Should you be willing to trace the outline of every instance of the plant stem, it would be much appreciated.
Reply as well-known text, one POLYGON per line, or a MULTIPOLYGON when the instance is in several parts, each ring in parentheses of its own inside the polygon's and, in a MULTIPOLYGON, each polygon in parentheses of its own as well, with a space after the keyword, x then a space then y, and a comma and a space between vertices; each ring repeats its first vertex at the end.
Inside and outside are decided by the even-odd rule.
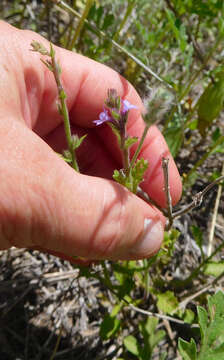
POLYGON ((123 166, 126 176, 130 174, 130 161, 129 150, 125 147, 126 133, 126 129, 124 128, 120 133, 120 146, 122 154, 123 166))
POLYGON ((144 141, 147 134, 149 128, 151 124, 149 123, 148 122, 145 126, 142 136, 140 140, 137 148, 133 156, 129 166, 129 172, 131 169, 134 165, 140 152, 144 141))
POLYGON ((170 192, 169 179, 169 175, 168 166, 169 158, 162 158, 162 166, 164 177, 164 189, 166 197, 167 207, 167 215, 169 222, 167 226, 166 227, 166 231, 168 231, 171 227, 173 223, 172 208, 172 201, 170 192))
POLYGON ((193 197, 193 201, 189 204, 185 206, 180 210, 172 214, 172 218, 174 219, 184 214, 184 213, 188 213, 191 210, 200 205, 202 201, 205 194, 214 186, 224 180, 224 176, 221 176, 215 180, 198 193, 193 197))
POLYGON ((68 147, 72 157, 72 164, 71 164, 74 169, 79 172, 79 169, 78 164, 76 158, 75 152, 73 148, 73 141, 71 131, 69 116, 69 114, 66 102, 66 94, 63 88, 60 78, 60 70, 55 58, 55 53, 53 49, 53 46, 51 44, 51 51, 50 55, 52 60, 52 64, 53 72, 55 79, 57 85, 60 103, 61 107, 60 108, 64 123, 64 128, 68 147))

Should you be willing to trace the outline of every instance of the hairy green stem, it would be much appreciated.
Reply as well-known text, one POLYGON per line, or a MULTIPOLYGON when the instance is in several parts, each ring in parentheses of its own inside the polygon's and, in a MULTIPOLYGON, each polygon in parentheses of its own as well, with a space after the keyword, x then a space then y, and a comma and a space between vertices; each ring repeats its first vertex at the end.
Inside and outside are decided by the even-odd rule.
POLYGON ((120 147, 122 154, 123 167, 126 175, 129 175, 130 173, 130 161, 129 150, 125 147, 126 133, 126 129, 124 128, 125 129, 120 132, 120 147))
POLYGON ((61 82, 60 77, 60 70, 55 58, 55 53, 51 44, 51 50, 50 55, 52 60, 52 64, 53 72, 55 79, 57 85, 60 103, 61 107, 60 108, 64 123, 64 128, 68 147, 72 157, 72 167, 77 171, 79 171, 78 163, 77 162, 75 152, 73 148, 73 141, 71 131, 69 116, 69 114, 66 102, 66 95, 61 82))

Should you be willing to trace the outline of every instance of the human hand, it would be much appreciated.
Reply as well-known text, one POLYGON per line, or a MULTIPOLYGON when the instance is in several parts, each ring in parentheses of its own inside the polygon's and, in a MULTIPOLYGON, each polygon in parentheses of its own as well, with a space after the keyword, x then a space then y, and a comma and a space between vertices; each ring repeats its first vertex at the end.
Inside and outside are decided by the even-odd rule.
MULTIPOLYGON (((66 144, 62 119, 57 110, 57 89, 52 73, 41 63, 39 54, 30 51, 30 43, 34 40, 42 43, 49 49, 49 43, 40 36, 32 32, 18 30, 0 21, 0 67, 1 71, 0 94, 0 142, 1 146, 0 159, 0 249, 6 249, 12 246, 20 247, 35 248, 70 259, 75 255, 91 259, 135 259, 148 257, 157 252, 163 239, 164 218, 158 210, 149 205, 120 185, 111 180, 113 170, 120 167, 120 154, 113 135, 107 124, 96 128, 93 122, 100 113, 109 88, 115 88, 119 95, 137 106, 139 110, 131 110, 128 121, 128 133, 132 136, 141 136, 144 126, 140 113, 143 108, 142 102, 133 87, 115 71, 80 55, 55 47, 56 57, 62 67, 62 80, 67 96, 67 100, 73 132, 79 135, 88 134, 78 152, 78 161, 82 174, 77 173, 62 160, 53 150, 59 152, 66 148, 66 144)), ((169 157, 170 192, 174 205, 181 195, 181 184, 179 175, 164 139, 157 128, 153 126, 149 131, 140 155, 150 162, 142 188, 161 206, 165 206, 165 199, 161 161, 162 157, 169 157)))

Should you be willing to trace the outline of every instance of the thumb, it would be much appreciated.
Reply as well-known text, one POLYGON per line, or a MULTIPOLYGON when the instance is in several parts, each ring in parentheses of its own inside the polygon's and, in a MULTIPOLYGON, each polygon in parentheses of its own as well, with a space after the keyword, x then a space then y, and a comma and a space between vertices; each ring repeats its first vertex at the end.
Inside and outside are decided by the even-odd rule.
POLYGON ((78 174, 58 157, 46 143, 21 122, 7 119, 2 129, 5 135, 3 139, 0 166, 0 181, 1 185, 0 212, 1 223, 0 230, 0 247, 4 249, 13 245, 19 247, 38 247, 71 256, 79 256, 91 259, 136 259, 150 256, 159 250, 163 237, 163 219, 160 213, 120 185, 109 180, 78 174))

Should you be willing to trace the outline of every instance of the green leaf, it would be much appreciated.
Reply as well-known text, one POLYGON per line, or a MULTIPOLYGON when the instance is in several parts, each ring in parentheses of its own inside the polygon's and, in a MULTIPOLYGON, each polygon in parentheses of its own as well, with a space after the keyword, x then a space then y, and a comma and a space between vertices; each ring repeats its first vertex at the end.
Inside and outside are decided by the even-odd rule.
POLYGON ((221 262, 210 262, 205 265, 204 272, 206 275, 210 275, 216 277, 217 277, 223 273, 224 271, 224 261, 219 261, 221 262))
POLYGON ((56 152, 57 155, 65 161, 65 162, 70 163, 72 162, 72 159, 68 158, 67 158, 61 154, 56 152))
POLYGON ((117 111, 113 110, 111 110, 111 115, 115 120, 119 121, 120 117, 120 115, 117 111))
POLYGON ((190 342, 188 342, 180 338, 178 340, 178 349, 183 359, 184 360, 196 360, 197 358, 197 351, 195 342, 193 338, 191 338, 190 342))
POLYGON ((37 52, 38 52, 42 55, 45 55, 50 56, 50 55, 49 51, 45 48, 43 44, 38 42, 34 40, 31 43, 32 49, 30 50, 37 52))
POLYGON ((220 113, 223 108, 224 96, 224 72, 220 72, 217 76, 217 78, 214 83, 212 82, 206 87, 198 102, 198 129, 202 136, 205 135, 208 128, 214 120, 218 117, 220 113))
POLYGON ((64 160, 68 162, 70 162, 68 163, 72 162, 72 155, 70 151, 68 150, 64 150, 63 153, 62 157, 67 160, 64 160))
POLYGON ((128 351, 132 353, 133 355, 140 356, 140 350, 139 345, 136 338, 134 336, 130 335, 124 338, 124 345, 128 351))
POLYGON ((129 148, 138 141, 138 137, 128 137, 125 141, 125 148, 127 149, 129 148))
POLYGON ((202 342, 206 335, 206 333, 208 322, 208 317, 207 312, 203 307, 199 306, 197 306, 198 321, 200 326, 200 327, 202 342))
POLYGON ((188 128, 191 130, 193 130, 197 129, 198 123, 198 119, 196 119, 192 120, 188 125, 188 128))
POLYGON ((122 168, 121 170, 117 171, 119 170, 114 170, 113 179, 117 182, 129 189, 131 192, 133 187, 129 177, 128 179, 127 177, 126 177, 124 172, 122 168))
POLYGON ((183 317, 184 322, 191 324, 193 323, 195 317, 195 313, 191 310, 190 309, 186 309, 183 314, 182 319, 183 317))
POLYGON ((115 317, 117 316, 113 316, 109 314, 106 314, 102 323, 101 322, 100 331, 100 335, 103 340, 107 340, 112 337, 117 333, 119 329, 121 324, 120 320, 115 317))
POLYGON ((85 138, 86 138, 87 134, 83 135, 80 139, 77 135, 72 135, 73 149, 74 150, 75 150, 80 147, 80 146, 85 138))
POLYGON ((142 358, 145 359, 150 359, 152 354, 153 350, 164 337, 165 335, 165 331, 161 330, 156 331, 156 328, 158 324, 158 319, 154 317, 148 317, 146 321, 141 321, 139 324, 139 329, 144 339, 144 346, 142 354, 142 358))
POLYGON ((197 307, 199 324, 200 326, 202 340, 201 347, 199 355, 198 360, 224 360, 224 295, 222 291, 218 291, 215 295, 208 297, 208 303, 209 317, 207 314, 206 310, 201 307, 197 307))
POLYGON ((148 166, 148 161, 142 158, 143 159, 138 159, 135 164, 131 170, 132 181, 132 192, 135 193, 136 193, 138 185, 143 181, 145 172, 147 170, 148 166))
POLYGON ((165 293, 157 294, 157 306, 159 310, 166 314, 171 314, 175 311, 178 306, 178 301, 173 292, 171 291, 166 291, 165 293))
POLYGON ((171 10, 165 9, 166 14, 171 28, 179 44, 181 51, 184 52, 187 46, 187 39, 185 26, 178 20, 180 19, 176 19, 175 16, 171 10))

